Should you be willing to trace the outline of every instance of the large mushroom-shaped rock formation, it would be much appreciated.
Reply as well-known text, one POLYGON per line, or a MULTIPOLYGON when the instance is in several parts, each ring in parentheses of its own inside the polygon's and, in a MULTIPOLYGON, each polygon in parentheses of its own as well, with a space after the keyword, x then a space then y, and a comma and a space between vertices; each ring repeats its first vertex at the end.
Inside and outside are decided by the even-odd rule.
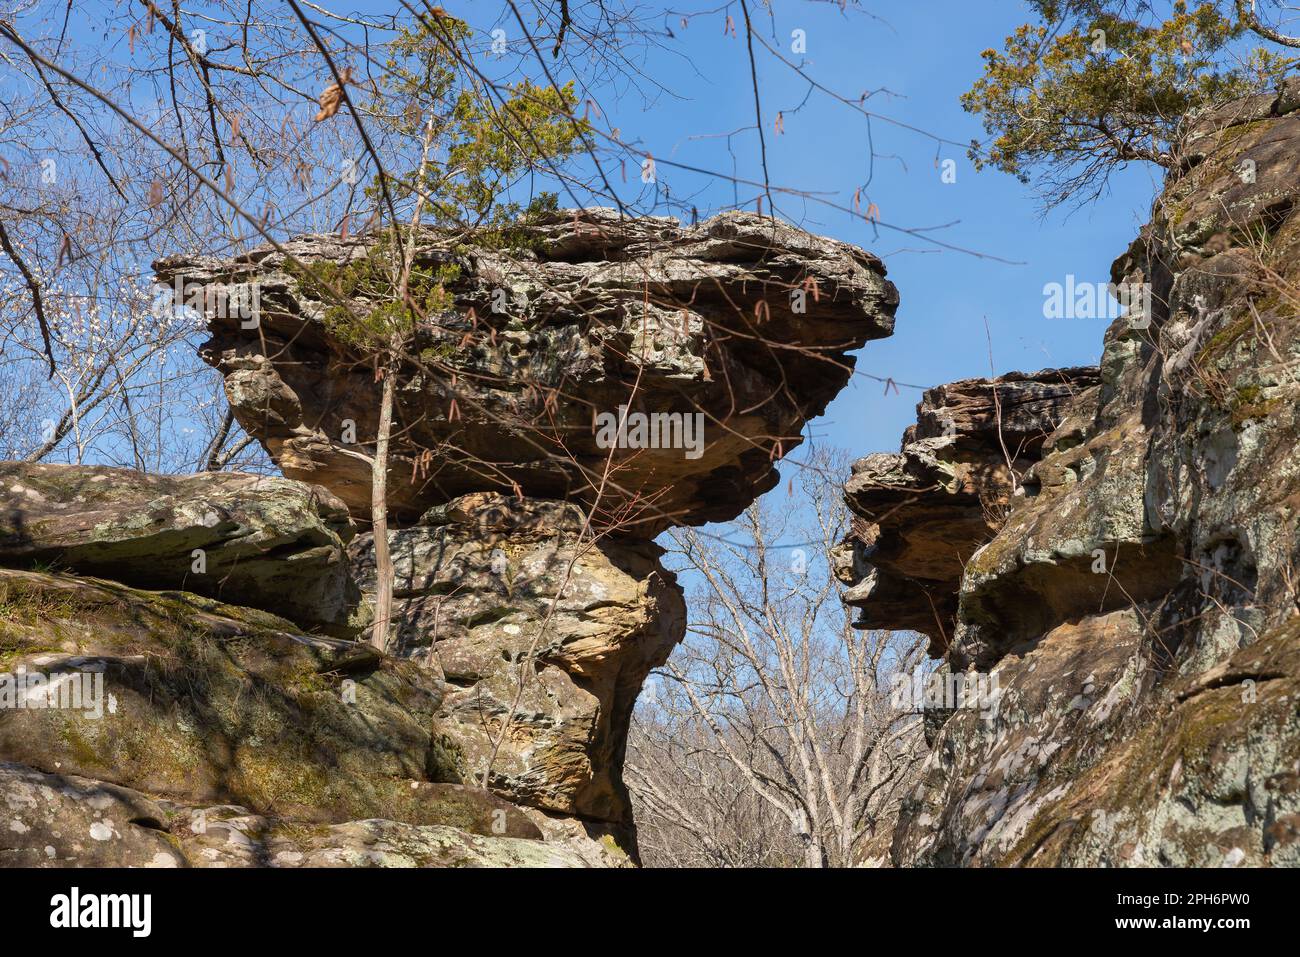
POLYGON ((600 210, 566 214, 471 239, 426 231, 416 239, 413 284, 429 309, 397 384, 388 542, 396 569, 391 655, 354 640, 371 620, 378 579, 368 486, 380 401, 374 368, 331 311, 371 318, 396 305, 381 238, 305 237, 228 260, 176 257, 158 263, 159 276, 203 310, 213 335, 204 355, 223 372, 233 411, 289 478, 212 474, 172 477, 76 465, 0 464, 0 799, 9 826, 0 837, 0 862, 23 865, 260 866, 624 865, 636 857, 635 833, 621 774, 629 719, 642 683, 685 633, 685 603, 651 536, 669 525, 731 517, 776 480, 773 462, 797 444, 803 427, 849 379, 853 349, 890 331, 896 296, 878 260, 863 251, 752 215, 728 214, 687 229, 668 219, 624 220, 600 210), (633 414, 669 416, 667 439, 638 449, 633 414), (615 449, 598 441, 599 413, 624 414, 615 449))
MULTIPOLYGON (((805 421, 819 414, 850 378, 855 348, 891 333, 897 295, 878 259, 860 249, 749 213, 726 213, 685 228, 672 218, 623 219, 612 210, 563 211, 499 234, 469 238, 425 230, 414 248, 413 267, 439 293, 399 378, 389 511, 404 521, 466 492, 493 491, 595 504, 647 539, 668 526, 730 519, 778 480, 773 461, 798 444, 805 421), (597 416, 617 416, 636 413, 700 417, 702 444, 668 419, 674 437, 640 447, 610 450, 598 440, 597 416)), ((370 507, 370 468, 364 457, 377 431, 379 394, 373 362, 337 334, 333 309, 364 315, 396 294, 356 278, 378 262, 382 272, 394 252, 377 237, 306 236, 229 259, 173 255, 154 264, 159 281, 174 287, 180 300, 203 304, 212 337, 202 353, 226 377, 226 392, 240 425, 265 446, 286 476, 327 486, 361 517, 370 507)))
MULTIPOLYGON (((998 689, 995 705, 945 714, 917 790, 903 809, 892 850, 896 863, 911 865, 1300 865, 1300 527, 1300 341, 1296 291, 1300 286, 1300 87, 1293 79, 1279 94, 1248 99, 1189 119, 1179 149, 1185 161, 1155 203, 1151 222, 1111 270, 1113 283, 1148 283, 1153 295, 1150 322, 1121 317, 1106 330, 1098 387, 1080 392, 1027 471, 1004 519, 970 556, 955 586, 956 620, 945 655, 948 668, 988 670, 998 689)), ((912 508, 950 508, 951 496, 941 489, 913 501, 912 508)))
MULTIPOLYGON (((440 669, 449 686, 439 714, 471 766, 500 794, 536 808, 630 829, 630 810, 620 776, 628 722, 640 685, 685 633, 682 593, 649 539, 668 526, 732 518, 777 480, 774 462, 801 442, 802 427, 848 382, 853 350, 891 332, 897 296, 879 260, 860 249, 751 214, 728 213, 687 228, 668 218, 629 219, 598 209, 553 214, 501 232, 465 237, 427 229, 414 238, 411 265, 428 308, 396 376, 395 424, 388 481, 389 545, 397 563, 394 623, 398 654, 440 669), (635 433, 639 413, 663 423, 657 439, 635 433), (602 417, 623 427, 603 433, 602 417)), ((337 318, 377 315, 394 304, 395 290, 382 282, 398 252, 382 237, 304 237, 232 258, 170 257, 155 264, 159 280, 202 308, 212 336, 202 354, 226 376, 226 392, 237 418, 290 477, 323 484, 368 523, 372 499, 370 465, 381 400, 374 365, 337 318)), ((368 600, 377 589, 373 538, 365 532, 349 546, 355 576, 368 600)))

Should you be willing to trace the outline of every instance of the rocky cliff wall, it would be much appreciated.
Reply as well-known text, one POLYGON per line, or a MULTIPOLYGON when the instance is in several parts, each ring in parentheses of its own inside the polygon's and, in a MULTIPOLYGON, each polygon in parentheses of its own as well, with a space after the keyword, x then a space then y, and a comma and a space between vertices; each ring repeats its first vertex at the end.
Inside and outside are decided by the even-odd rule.
POLYGON ((977 548, 987 542, 1009 511, 1019 476, 1041 457, 1046 445, 1080 395, 1095 389, 1099 374, 1092 368, 1045 370, 1032 376, 1014 373, 992 380, 964 380, 928 390, 918 406, 918 423, 906 431, 900 453, 880 453, 858 460, 845 487, 846 501, 855 517, 854 531, 836 556, 838 576, 849 586, 843 597, 847 604, 860 610, 856 627, 918 631, 929 636, 934 657, 945 653, 956 626, 958 584, 966 563, 977 548))
POLYGON ((848 503, 878 525, 879 559, 856 544, 861 563, 880 563, 849 595, 867 605, 878 588, 889 598, 863 618, 880 627, 896 612, 902 625, 924 629, 922 607, 952 611, 952 626, 935 646, 946 669, 986 672, 998 682, 993 705, 935 713, 932 753, 894 834, 893 859, 901 865, 1300 865, 1300 436, 1297 315, 1300 304, 1300 101, 1296 85, 1192 119, 1184 131, 1183 165, 1154 204, 1151 223, 1112 268, 1112 281, 1149 284, 1151 313, 1120 318, 1106 331, 1100 369, 1083 376, 1047 417, 1055 424, 1031 460, 1006 460, 984 417, 956 423, 954 440, 939 448, 922 436, 954 390, 959 396, 1062 380, 1059 371, 945 388, 928 395, 901 456, 864 459, 848 486, 848 503), (964 555, 960 574, 913 574, 928 555, 964 555), (910 521, 898 531, 880 509, 905 498, 910 521), (1006 502, 1005 511, 976 516, 976 501, 1006 502), (994 464, 984 473, 961 470, 971 460, 994 464))

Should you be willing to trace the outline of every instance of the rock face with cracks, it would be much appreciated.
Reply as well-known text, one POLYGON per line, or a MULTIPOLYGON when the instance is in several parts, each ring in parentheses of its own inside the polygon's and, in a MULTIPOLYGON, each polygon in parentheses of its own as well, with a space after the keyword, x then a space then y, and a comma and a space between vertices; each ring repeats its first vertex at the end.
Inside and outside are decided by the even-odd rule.
POLYGON ((163 477, 107 467, 0 462, 0 564, 44 564, 149 588, 180 589, 276 612, 304 626, 349 636, 360 594, 348 571, 345 545, 354 532, 345 505, 327 490, 277 478, 223 473, 163 477))
MULTIPOLYGON (((412 359, 401 369, 389 486, 390 511, 407 522, 465 492, 491 491, 578 502, 613 513, 630 505, 644 539, 672 525, 728 520, 778 481, 773 461, 799 444, 802 429, 847 383, 854 364, 849 352, 891 333, 897 294, 878 259, 862 250, 751 214, 726 213, 686 228, 671 218, 624 219, 612 210, 564 211, 511 231, 505 249, 500 238, 463 240, 427 231, 417 244, 413 265, 439 277, 445 307, 425 316, 412 359), (702 442, 683 455, 681 426, 654 447, 617 449, 617 474, 608 475, 609 449, 598 443, 597 415, 618 415, 622 406, 630 413, 700 416, 702 442)), ((262 442, 286 476, 325 485, 362 517, 370 506, 370 465, 358 455, 377 432, 379 392, 372 362, 331 330, 332 308, 366 316, 376 305, 349 282, 379 240, 363 237, 306 236, 230 259, 171 257, 155 263, 158 279, 192 302, 188 289, 201 288, 211 337, 202 355, 225 375, 227 396, 242 428, 262 442), (257 302, 256 317, 224 304, 257 302)))
POLYGON ((849 380, 852 350, 891 331, 896 295, 878 260, 861 250, 752 215, 730 213, 688 228, 668 219, 627 220, 599 210, 562 214, 471 241, 425 232, 415 246, 420 301, 438 305, 421 320, 411 360, 398 368, 388 537, 396 593, 387 654, 366 644, 378 583, 369 489, 379 393, 374 367, 339 332, 337 308, 364 315, 395 306, 393 293, 372 283, 387 268, 379 239, 309 236, 230 260, 175 257, 158 262, 158 275, 204 311, 212 334, 203 355, 223 373, 231 408, 288 477, 217 474, 156 476, 100 467, 0 463, 0 863, 24 866, 626 866, 636 860, 635 830, 621 774, 629 719, 642 683, 685 633, 682 591, 650 538, 667 526, 732 517, 777 480, 773 462, 798 444, 801 429, 849 380), (660 447, 608 449, 597 443, 596 415, 676 414, 660 447), (342 305, 324 293, 342 285, 354 295, 342 305), (704 429, 687 431, 683 416, 699 414, 704 429))
MULTIPOLYGON (((1300 89, 1294 80, 1278 94, 1253 98, 1190 119, 1181 144, 1184 167, 1170 177, 1146 228, 1112 269, 1112 281, 1150 284, 1152 312, 1121 317, 1106 330, 1098 382, 1067 401, 1035 461, 1014 465, 1018 487, 942 596, 956 612, 943 667, 989 672, 998 691, 991 703, 936 715, 932 752, 894 833, 893 860, 902 865, 1264 866, 1300 864, 1300 376, 1300 213, 1300 89)), ((851 504, 887 500, 897 486, 889 469, 859 469, 848 489, 851 504)), ((954 497, 941 479, 931 492, 917 487, 905 507, 922 516, 951 510, 954 497)))
POLYGON ((837 555, 838 575, 847 586, 843 600, 860 610, 857 627, 914 630, 930 636, 935 656, 946 650, 956 623, 957 589, 965 562, 994 532, 1019 489, 1015 478, 1041 456, 1046 440, 1063 424, 1068 408, 1099 381, 1095 368, 1049 369, 1033 375, 1014 373, 991 380, 964 380, 928 390, 918 406, 918 423, 907 430, 900 453, 870 455, 853 464, 853 475, 845 485, 846 501, 855 517, 854 531, 837 555))
POLYGON ((367 644, 312 634, 269 612, 221 603, 186 591, 150 591, 66 572, 0 569, 0 820, 0 862, 21 866, 621 866, 635 846, 628 821, 603 822, 553 814, 510 800, 511 793, 469 785, 475 766, 442 708, 455 689, 414 661, 381 655, 367 644))
MULTIPOLYGON (((685 632, 685 606, 674 576, 659 565, 660 548, 653 543, 627 540, 584 542, 582 511, 568 503, 528 500, 522 503, 490 492, 460 497, 426 515, 420 524, 390 533, 396 573, 394 626, 402 655, 440 669, 448 684, 439 712, 440 723, 457 742, 468 770, 492 766, 492 790, 522 804, 631 829, 631 814, 621 774, 630 714, 647 674, 662 663, 685 632)), ((375 586, 372 536, 367 533, 354 540, 351 550, 359 581, 369 595, 375 586)))

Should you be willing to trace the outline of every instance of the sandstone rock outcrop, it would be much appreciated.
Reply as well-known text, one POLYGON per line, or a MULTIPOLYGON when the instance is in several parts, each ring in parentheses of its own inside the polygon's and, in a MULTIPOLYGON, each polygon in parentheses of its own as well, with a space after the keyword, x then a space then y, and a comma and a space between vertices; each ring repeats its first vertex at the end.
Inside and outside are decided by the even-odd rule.
MULTIPOLYGON (((686 629, 685 605, 674 575, 660 567, 658 545, 632 540, 592 541, 579 538, 586 520, 578 507, 562 502, 510 499, 492 492, 463 496, 437 508, 416 525, 389 533, 396 568, 395 625, 403 656, 436 665, 448 681, 438 718, 462 750, 467 768, 492 767, 491 788, 515 801, 549 811, 631 827, 631 816, 621 775, 628 724, 641 685, 653 667, 661 666, 686 629)), ((374 588, 373 540, 368 532, 355 538, 351 550, 358 578, 368 595, 374 588)))
MULTIPOLYGON (((446 238, 429 230, 417 245, 415 265, 434 274, 454 303, 426 322, 418 345, 424 368, 406 364, 398 392, 389 499, 394 516, 411 522, 427 509, 469 492, 494 491, 593 504, 612 514, 630 503, 639 507, 637 534, 647 539, 668 526, 730 519, 778 480, 772 461, 798 445, 803 427, 847 382, 854 364, 848 352, 891 333, 897 294, 877 257, 750 213, 727 213, 686 228, 672 218, 623 219, 611 209, 561 212, 511 231, 509 243, 446 238), (627 405, 633 412, 702 415, 704 442, 696 457, 678 447, 619 450, 617 475, 605 476, 608 450, 597 445, 594 417, 627 405), (436 460, 426 469, 417 461, 427 452, 436 460)), ((287 476, 326 486, 362 518, 370 505, 370 466, 355 454, 377 434, 378 391, 372 363, 330 331, 331 294, 347 295, 347 270, 376 250, 376 239, 306 236, 231 259, 174 256, 155 263, 158 280, 179 291, 202 288, 211 337, 202 354, 226 376, 226 394, 243 429, 260 440, 287 476), (257 301, 255 321, 223 303, 257 301), (312 281, 323 263, 334 284, 312 281)), ((347 303, 361 315, 378 303, 362 297, 347 303)))
POLYGON ((331 825, 317 825, 264 817, 237 806, 185 806, 100 781, 62 774, 46 774, 20 765, 0 763, 0 804, 10 825, 0 836, 0 867, 131 867, 156 868, 195 867, 587 867, 626 866, 626 859, 608 845, 579 846, 536 839, 478 833, 447 825, 414 825, 396 820, 370 819, 331 825))
POLYGON ((1033 375, 1012 373, 993 380, 967 379, 928 390, 917 407, 918 423, 907 430, 899 454, 872 454, 854 463, 844 499, 858 520, 839 557, 838 575, 847 586, 843 600, 860 611, 857 627, 914 630, 930 636, 936 657, 946 649, 955 626, 957 587, 970 554, 989 539, 1009 510, 1019 475, 1041 456, 1045 441, 1058 429, 1075 400, 1097 385, 1098 375, 1094 368, 1048 369, 1033 375))
POLYGON ((455 738, 444 731, 436 714, 445 690, 429 671, 411 662, 381 656, 367 645, 306 634, 281 617, 180 592, 149 592, 101 579, 0 568, 0 757, 0 804, 8 824, 0 838, 0 862, 23 866, 312 866, 374 864, 603 864, 627 862, 615 843, 561 831, 481 788, 462 785, 468 769, 455 738))
MULTIPOLYGON (((918 790, 906 806, 895 835, 893 859, 902 865, 1300 865, 1300 578, 1300 392, 1296 289, 1300 280, 1300 116, 1294 82, 1280 95, 1255 98, 1190 121, 1182 148, 1185 164, 1155 203, 1151 223, 1112 269, 1112 281, 1150 283, 1153 305, 1149 324, 1121 316, 1106 332, 1098 387, 1079 394, 1022 478, 1004 523, 969 557, 956 589, 956 626, 945 655, 948 668, 989 670, 1000 688, 993 708, 956 710, 941 723, 918 790)), ((947 492, 929 495, 936 509, 949 508, 947 492)))
POLYGON ((632 821, 621 773, 629 717, 646 674, 664 661, 685 630, 685 606, 674 576, 659 565, 660 547, 638 539, 591 540, 582 511, 570 503, 477 493, 432 508, 418 524, 389 531, 396 570, 393 658, 383 660, 369 645, 325 636, 371 620, 375 578, 372 534, 357 534, 340 502, 324 489, 284 479, 232 474, 167 477, 99 467, 2 463, 0 470, 6 492, 0 566, 0 604, 7 616, 0 668, 71 676, 93 666, 116 694, 120 712, 88 725, 58 710, 0 710, 0 757, 27 766, 91 777, 191 802, 220 800, 264 815, 313 816, 336 823, 370 817, 425 826, 418 804, 433 783, 475 781, 490 767, 489 789, 511 802, 609 829, 632 848, 632 821), (324 697, 299 701, 299 682, 324 697), (206 558, 204 573, 194 572, 195 548, 206 558), (340 703, 345 679, 356 700, 340 703), (282 610, 293 622, 255 609, 282 610))
MULTIPOLYGON (((668 526, 731 517, 777 480, 774 464, 850 377, 852 350, 891 331, 896 295, 877 259, 858 249, 748 214, 728 214, 687 229, 668 219, 625 220, 597 209, 557 216, 470 242, 427 231, 416 244, 415 271, 437 313, 420 326, 411 361, 399 368, 389 507, 395 598, 389 655, 355 640, 373 620, 378 576, 370 517, 370 464, 379 407, 375 371, 331 317, 332 293, 385 256, 379 239, 310 236, 227 260, 175 257, 156 264, 161 281, 197 289, 212 334, 204 356, 223 373, 233 412, 289 478, 214 474, 167 478, 96 467, 0 464, 0 676, 23 706, 0 709, 0 806, 13 826, 0 839, 0 861, 25 865, 254 866, 625 866, 637 857, 630 805, 621 777, 628 724, 641 684, 685 633, 683 593, 650 538, 668 526), (597 443, 593 415, 629 411, 702 416, 701 442, 610 450, 597 443), (103 685, 96 713, 40 702, 103 685), (256 304, 250 322, 235 302, 256 304)), ((358 315, 393 307, 395 297, 367 282, 346 302, 358 315)))
POLYGON ((355 632, 353 619, 361 596, 348 570, 345 546, 354 531, 344 504, 325 489, 273 477, 223 473, 165 476, 105 467, 0 462, 0 565, 33 564, 105 577, 144 588, 178 589, 272 611, 301 625, 345 636, 355 632))

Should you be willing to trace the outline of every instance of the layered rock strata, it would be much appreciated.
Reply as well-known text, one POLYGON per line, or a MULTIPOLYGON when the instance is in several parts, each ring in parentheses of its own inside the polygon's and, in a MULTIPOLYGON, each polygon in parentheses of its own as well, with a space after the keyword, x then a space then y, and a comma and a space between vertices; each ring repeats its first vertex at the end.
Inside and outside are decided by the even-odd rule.
MULTIPOLYGON (((1190 120, 1180 148, 1185 161, 1155 203, 1151 223, 1112 268, 1112 281, 1149 284, 1152 314, 1120 318, 1106 331, 1098 385, 1079 394, 1019 481, 1024 492, 968 560, 953 593, 957 614, 945 666, 991 672, 1000 690, 995 708, 956 710, 941 723, 918 789, 903 810, 892 852, 901 865, 1300 865, 1300 451, 1300 350, 1296 289, 1300 287, 1300 115, 1294 82, 1280 94, 1258 97, 1190 120)), ((950 496, 931 493, 912 507, 949 508, 950 496)))
MULTIPOLYGON (((457 742, 469 773, 491 765, 490 787, 514 802, 631 829, 631 813, 621 775, 628 724, 636 698, 649 671, 663 663, 686 629, 685 605, 674 575, 661 568, 657 544, 632 540, 594 541, 582 538, 585 516, 572 504, 540 500, 516 501, 491 492, 460 497, 431 511, 421 523, 389 534, 396 570, 394 626, 402 655, 434 667, 446 677, 446 692, 439 710, 440 724, 457 742)), ((372 535, 359 535, 350 548, 359 582, 368 595, 375 587, 372 535)))
POLYGON ((348 570, 346 544, 355 532, 344 504, 327 490, 275 477, 220 473, 167 476, 104 467, 0 462, 0 565, 39 565, 104 577, 149 589, 179 589, 275 612, 302 625, 342 636, 353 634, 360 593, 348 570))
POLYGON ((907 430, 899 454, 879 453, 856 461, 844 497, 856 519, 853 532, 837 556, 839 577, 849 586, 843 596, 846 603, 860 610, 857 627, 915 630, 929 636, 936 656, 946 650, 955 627, 957 587, 965 564, 976 549, 990 538, 1012 505, 1012 496, 1022 491, 1018 479, 1041 455, 1048 438, 1062 425, 1073 402, 1097 386, 1098 374, 1094 368, 1050 369, 1031 375, 1014 372, 994 380, 968 379, 928 390, 918 406, 918 423, 907 430))
MULTIPOLYGON (((778 480, 773 461, 799 444, 803 425, 849 382, 853 349, 891 333, 897 294, 878 259, 858 248, 746 213, 727 213, 686 228, 671 218, 624 219, 610 209, 560 212, 500 235, 467 239, 426 231, 416 245, 413 265, 435 300, 400 377, 389 498, 393 514, 406 521, 463 493, 491 491, 586 503, 639 524, 637 535, 649 539, 668 526, 730 519, 778 480), (610 449, 598 443, 597 415, 617 415, 678 415, 663 422, 673 439, 644 435, 646 447, 618 449, 609 473, 610 449), (703 435, 681 434, 698 423, 703 435)), ((361 455, 376 434, 379 402, 373 362, 337 331, 339 309, 363 317, 380 304, 369 269, 394 255, 374 237, 306 236, 234 258, 170 257, 155 263, 156 275, 185 301, 202 301, 212 335, 202 355, 225 376, 227 397, 242 427, 264 445, 286 476, 327 486, 363 518, 370 505, 370 467, 361 455)))
POLYGON ((605 865, 627 863, 627 856, 598 828, 567 829, 478 787, 466 787, 465 753, 439 723, 438 710, 447 691, 426 668, 380 655, 367 645, 312 635, 270 613, 225 604, 186 592, 156 592, 69 574, 0 568, 0 808, 7 826, 0 831, 0 863, 12 866, 299 866, 541 864, 605 865))
POLYGON ((94 467, 0 463, 0 673, 14 705, 0 709, 0 810, 11 825, 0 839, 0 861, 22 865, 257 866, 622 866, 635 860, 637 845, 621 771, 630 716, 645 676, 665 660, 686 629, 682 591, 650 538, 664 527, 731 517, 777 480, 773 463, 797 444, 803 427, 849 379, 852 349, 891 331, 896 295, 874 256, 752 215, 728 214, 687 229, 668 219, 628 220, 600 210, 564 214, 471 240, 426 231, 416 242, 412 284, 427 307, 408 361, 392 371, 397 390, 387 542, 395 567, 389 654, 365 644, 379 584, 369 485, 380 395, 375 368, 339 316, 377 322, 399 306, 381 281, 392 265, 381 238, 305 237, 229 260, 179 257, 159 261, 158 276, 203 312, 213 335, 203 353, 223 374, 232 409, 288 478, 214 474, 168 478, 94 467), (596 415, 667 414, 672 441, 611 450, 597 442, 596 415))

